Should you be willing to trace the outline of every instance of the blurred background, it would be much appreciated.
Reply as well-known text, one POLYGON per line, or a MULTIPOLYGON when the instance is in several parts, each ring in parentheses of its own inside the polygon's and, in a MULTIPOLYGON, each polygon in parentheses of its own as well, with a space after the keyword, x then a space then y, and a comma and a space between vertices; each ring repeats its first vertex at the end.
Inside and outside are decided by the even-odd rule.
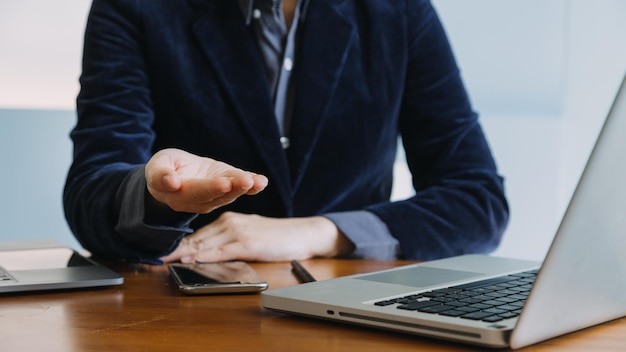
MULTIPOLYGON (((616 92, 626 71, 626 2, 619 0, 475 0, 469 1, 433 0, 448 33, 476 110, 480 115, 501 172, 505 179, 511 207, 511 219, 503 242, 495 255, 539 260, 543 259, 616 92)), ((90 0, 0 0, 0 183, 3 197, 0 206, 0 218, 3 224, 0 240, 53 239, 79 248, 64 220, 61 196, 65 175, 71 161, 72 147, 68 135, 75 121, 75 98, 78 91, 83 33, 90 0)), ((397 164, 393 198, 404 198, 412 193, 408 172, 400 153, 397 164)))

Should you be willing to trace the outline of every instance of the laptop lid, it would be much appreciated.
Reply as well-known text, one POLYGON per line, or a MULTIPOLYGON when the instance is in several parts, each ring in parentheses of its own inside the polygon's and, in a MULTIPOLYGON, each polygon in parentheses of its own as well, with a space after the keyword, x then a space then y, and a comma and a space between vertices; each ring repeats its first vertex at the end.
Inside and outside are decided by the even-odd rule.
POLYGON ((517 348, 573 331, 621 317, 626 315, 626 77, 622 82, 610 111, 606 119, 546 257, 542 268, 511 338, 511 346, 517 348))
POLYGON ((518 318, 506 319, 492 323, 378 306, 374 302, 417 294, 428 290, 464 284, 539 267, 537 263, 489 256, 471 255, 449 258, 373 273, 355 275, 271 290, 262 293, 262 306, 278 311, 335 320, 492 347, 521 347, 626 315, 626 201, 626 137, 626 89, 623 82, 590 158, 531 292, 518 318))
POLYGON ((53 241, 25 241, 21 242, 0 242, 0 293, 31 292, 51 290, 94 287, 101 286, 118 285, 123 283, 122 276, 69 248, 53 241))

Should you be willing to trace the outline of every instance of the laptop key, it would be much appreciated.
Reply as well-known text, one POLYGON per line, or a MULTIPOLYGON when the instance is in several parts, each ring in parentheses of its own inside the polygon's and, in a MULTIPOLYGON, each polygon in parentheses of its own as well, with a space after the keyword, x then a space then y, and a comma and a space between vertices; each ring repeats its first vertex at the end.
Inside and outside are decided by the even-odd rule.
POLYGON ((434 314, 453 309, 454 307, 446 305, 432 305, 427 307, 421 308, 418 309, 419 312, 429 313, 433 313, 434 314))
POLYGON ((467 307, 470 307, 478 309, 487 309, 493 307, 492 305, 489 305, 481 303, 475 303, 477 304, 472 304, 467 307))
POLYGON ((439 313, 440 315, 453 317, 457 317, 467 313, 466 311, 451 309, 452 310, 447 310, 439 313))
POLYGON ((487 322, 495 322, 503 320, 504 318, 499 315, 495 315, 487 317, 483 319, 482 320, 482 321, 487 322))
POLYGON ((498 314, 499 316, 506 319, 511 318, 517 317, 519 314, 520 313, 515 314, 517 313, 511 312, 509 311, 504 313, 498 314))
POLYGON ((499 283, 511 281, 516 279, 515 277, 507 276, 501 276, 503 277, 498 277, 490 279, 484 280, 479 281, 466 284, 455 286, 452 288, 459 289, 469 289, 488 286, 491 286, 499 283))
POLYGON ((464 306, 460 307, 455 307, 455 311, 456 310, 462 311, 466 313, 470 313, 475 312, 480 310, 481 309, 469 306, 464 306))
POLYGON ((508 311, 507 310, 495 308, 488 308, 490 309, 485 309, 483 312, 498 314, 504 313, 508 311))
POLYGON ((479 303, 484 301, 484 299, 472 298, 465 298, 458 301, 460 302, 468 304, 474 304, 479 303))
POLYGON ((435 301, 431 301, 425 300, 427 301, 420 301, 406 304, 398 306, 397 309, 412 310, 416 310, 430 306, 437 305, 443 305, 439 302, 435 301))
POLYGON ((461 316, 461 318, 475 320, 482 320, 487 317, 494 315, 496 314, 494 313, 492 313, 483 311, 479 311, 477 312, 469 313, 461 316))
POLYGON ((395 304, 397 302, 394 300, 387 300, 383 301, 375 302, 374 304, 378 306, 386 306, 395 304))
POLYGON ((528 295, 526 293, 525 295, 523 294, 518 293, 508 296, 508 298, 519 300, 526 300, 528 295))
POLYGON ((518 301, 518 299, 516 299, 508 297, 502 297, 494 299, 503 303, 513 303, 518 301))
POLYGON ((417 301, 417 299, 407 298, 403 298, 394 300, 396 302, 394 303, 403 304, 407 304, 412 303, 416 301, 417 301))

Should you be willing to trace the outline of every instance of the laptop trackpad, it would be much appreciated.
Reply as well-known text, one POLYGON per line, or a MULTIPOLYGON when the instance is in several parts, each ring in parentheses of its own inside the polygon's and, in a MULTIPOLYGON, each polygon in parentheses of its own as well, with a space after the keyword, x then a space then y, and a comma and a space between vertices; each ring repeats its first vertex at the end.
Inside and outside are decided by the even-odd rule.
POLYGON ((355 279, 357 279, 380 282, 401 285, 416 287, 425 287, 447 283, 483 275, 480 273, 444 269, 422 266, 417 266, 404 269, 360 276, 355 279))

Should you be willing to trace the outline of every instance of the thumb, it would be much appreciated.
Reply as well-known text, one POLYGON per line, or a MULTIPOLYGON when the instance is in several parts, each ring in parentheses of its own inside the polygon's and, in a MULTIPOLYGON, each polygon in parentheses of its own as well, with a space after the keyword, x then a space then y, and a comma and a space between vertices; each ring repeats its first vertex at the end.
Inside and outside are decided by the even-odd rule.
POLYGON ((154 168, 146 171, 146 180, 148 188, 152 188, 161 192, 173 192, 178 190, 181 186, 181 182, 180 178, 177 173, 173 170, 166 168, 154 168))
POLYGON ((164 189, 170 191, 176 191, 180 188, 182 183, 180 179, 180 178, 176 172, 171 171, 167 170, 170 172, 166 172, 161 176, 162 184, 164 189))

